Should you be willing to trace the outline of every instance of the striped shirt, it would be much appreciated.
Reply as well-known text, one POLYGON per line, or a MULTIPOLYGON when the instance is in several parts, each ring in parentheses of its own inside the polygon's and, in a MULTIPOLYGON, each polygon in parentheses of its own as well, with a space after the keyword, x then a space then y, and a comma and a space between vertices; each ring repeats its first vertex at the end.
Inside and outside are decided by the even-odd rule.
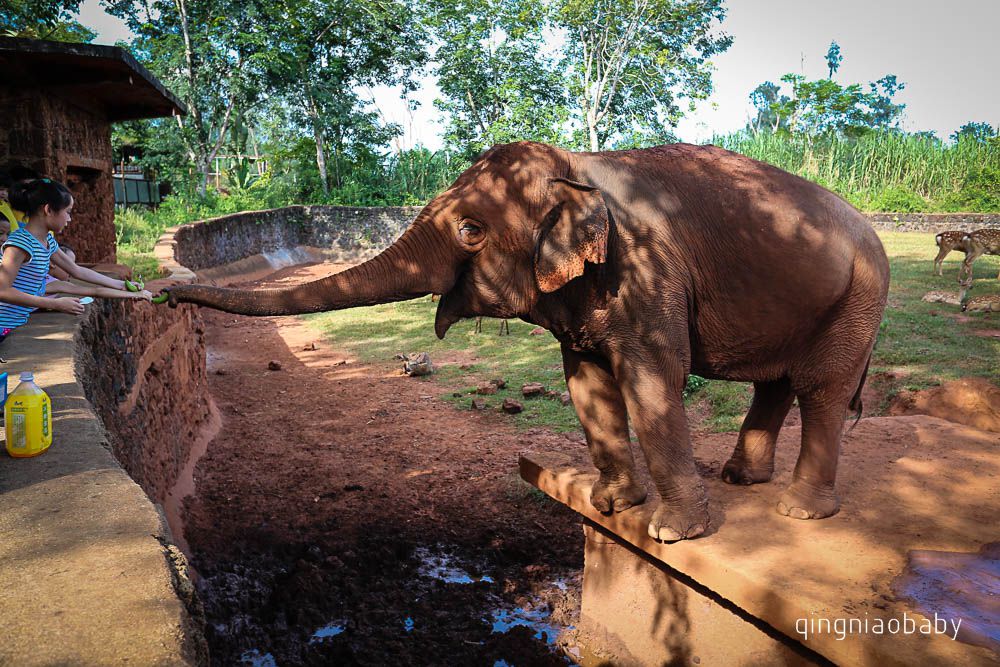
MULTIPOLYGON (((9 246, 20 248, 29 255, 29 260, 21 265, 13 284, 14 288, 29 295, 44 296, 46 277, 49 270, 51 257, 59 248, 51 232, 47 236, 47 246, 46 248, 23 226, 12 232, 0 250, 0 254, 9 246)), ((29 315, 36 308, 0 302, 0 329, 18 327, 26 323, 29 315)))

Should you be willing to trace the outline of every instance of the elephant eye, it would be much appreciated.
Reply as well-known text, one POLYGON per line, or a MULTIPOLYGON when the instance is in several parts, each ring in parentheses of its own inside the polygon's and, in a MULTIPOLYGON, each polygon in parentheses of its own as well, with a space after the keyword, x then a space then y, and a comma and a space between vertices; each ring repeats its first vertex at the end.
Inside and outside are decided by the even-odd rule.
POLYGON ((479 243, 485 238, 485 234, 481 226, 471 221, 463 220, 459 227, 459 236, 461 241, 467 245, 475 245, 479 243))

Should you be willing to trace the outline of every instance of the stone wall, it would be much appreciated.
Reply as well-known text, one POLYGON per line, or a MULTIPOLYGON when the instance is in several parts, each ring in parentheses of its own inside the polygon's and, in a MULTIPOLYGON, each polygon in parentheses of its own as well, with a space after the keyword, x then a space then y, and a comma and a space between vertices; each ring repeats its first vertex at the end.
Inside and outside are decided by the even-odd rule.
POLYGON ((985 227, 1000 228, 1000 214, 983 214, 965 213, 941 214, 886 213, 865 213, 875 229, 882 231, 912 231, 937 233, 950 230, 969 231, 985 227))
POLYGON ((300 246, 310 246, 322 249, 334 261, 353 261, 367 259, 391 244, 409 225, 422 207, 359 208, 332 206, 293 206, 280 209, 235 214, 180 226, 169 230, 158 246, 157 256, 162 266, 170 266, 169 274, 181 268, 192 272, 231 263, 253 255, 300 246))

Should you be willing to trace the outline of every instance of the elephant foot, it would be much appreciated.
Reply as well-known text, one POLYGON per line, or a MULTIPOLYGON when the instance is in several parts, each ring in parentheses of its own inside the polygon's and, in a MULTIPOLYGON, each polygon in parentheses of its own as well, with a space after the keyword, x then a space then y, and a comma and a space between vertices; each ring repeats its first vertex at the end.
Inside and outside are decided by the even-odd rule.
POLYGON ((753 468, 732 457, 724 466, 721 474, 722 480, 730 484, 743 485, 748 485, 769 482, 774 471, 770 468, 753 468))
POLYGON ((669 507, 662 501, 660 506, 655 510, 648 526, 648 534, 655 539, 665 542, 672 542, 696 537, 704 533, 709 526, 710 519, 704 502, 698 504, 693 508, 687 510, 669 507))
POLYGON ((832 486, 817 487, 803 482, 794 481, 780 498, 776 508, 779 514, 797 519, 822 519, 836 514, 839 510, 840 505, 839 500, 832 486))
POLYGON ((646 489, 640 484, 633 481, 630 477, 613 481, 602 473, 600 477, 593 486, 591 492, 591 504, 600 512, 606 514, 623 511, 633 506, 642 504, 645 500, 647 495, 646 489))

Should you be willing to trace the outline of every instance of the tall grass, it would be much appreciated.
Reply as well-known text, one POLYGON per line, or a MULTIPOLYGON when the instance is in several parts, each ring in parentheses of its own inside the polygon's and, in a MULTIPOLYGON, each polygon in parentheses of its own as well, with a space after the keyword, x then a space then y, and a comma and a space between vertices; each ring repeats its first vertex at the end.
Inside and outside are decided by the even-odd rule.
POLYGON ((857 138, 848 138, 832 135, 818 137, 744 131, 714 138, 713 143, 756 159, 769 163, 818 183, 840 194, 863 210, 900 212, 973 210, 983 212, 1000 210, 1000 144, 992 142, 985 143, 964 139, 952 145, 923 137, 895 132, 873 132, 857 138))

